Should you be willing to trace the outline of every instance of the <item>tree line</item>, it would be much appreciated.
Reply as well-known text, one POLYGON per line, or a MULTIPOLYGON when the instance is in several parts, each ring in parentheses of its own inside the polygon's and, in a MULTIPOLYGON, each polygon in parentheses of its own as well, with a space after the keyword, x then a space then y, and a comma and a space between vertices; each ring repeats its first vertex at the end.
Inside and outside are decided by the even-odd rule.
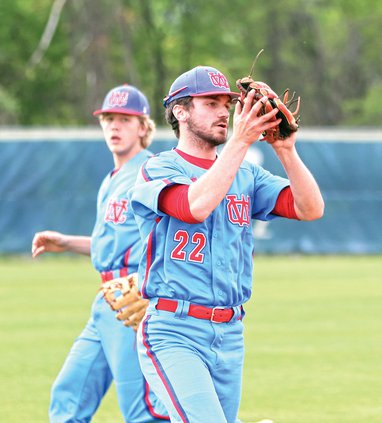
POLYGON ((90 125, 96 123, 90 113, 100 106, 107 91, 118 84, 128 83, 135 85, 147 94, 152 108, 152 116, 159 125, 164 125, 162 99, 166 94, 172 81, 181 73, 197 65, 210 65, 225 73, 233 87, 237 79, 248 75, 256 54, 264 49, 255 67, 253 79, 265 81, 280 95, 287 88, 301 96, 301 126, 382 126, 382 118, 379 94, 382 94, 382 58, 380 52, 380 25, 382 21, 382 3, 377 0, 269 0, 265 2, 257 0, 36 0, 0 0, 0 125, 90 125))

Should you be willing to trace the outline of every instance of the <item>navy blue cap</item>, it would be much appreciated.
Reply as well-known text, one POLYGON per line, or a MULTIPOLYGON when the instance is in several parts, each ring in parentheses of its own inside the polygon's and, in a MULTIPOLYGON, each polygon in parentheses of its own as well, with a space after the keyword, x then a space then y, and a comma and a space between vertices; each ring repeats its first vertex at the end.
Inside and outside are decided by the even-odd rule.
POLYGON ((116 87, 109 91, 105 98, 101 109, 97 110, 92 114, 95 116, 104 113, 117 113, 131 115, 150 115, 150 109, 148 101, 144 94, 134 86, 126 84, 121 86, 116 87))
POLYGON ((164 98, 163 103, 165 107, 174 100, 179 98, 191 96, 191 97, 217 95, 228 95, 232 98, 236 98, 239 97, 239 93, 231 92, 227 78, 222 73, 216 69, 208 66, 198 66, 179 76, 173 83, 170 88, 169 94, 164 98))

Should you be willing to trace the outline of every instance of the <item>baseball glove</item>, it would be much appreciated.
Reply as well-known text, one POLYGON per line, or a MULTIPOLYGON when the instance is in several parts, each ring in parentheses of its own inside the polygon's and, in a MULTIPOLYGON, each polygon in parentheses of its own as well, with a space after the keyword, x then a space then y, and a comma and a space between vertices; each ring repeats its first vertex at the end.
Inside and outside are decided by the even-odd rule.
POLYGON ((138 278, 136 273, 135 273, 128 276, 114 279, 108 282, 102 284, 102 288, 103 294, 106 301, 114 311, 117 311, 116 317, 120 320, 123 321, 125 326, 130 326, 136 331, 146 311, 149 301, 142 298, 137 286, 138 278))
POLYGON ((261 109, 261 114, 267 113, 273 109, 278 108, 278 112, 276 115, 276 119, 282 118, 282 120, 279 125, 271 130, 271 133, 263 133, 264 137, 276 139, 285 139, 293 132, 298 131, 300 116, 296 116, 299 110, 300 104, 300 97, 294 100, 295 92, 290 100, 288 100, 289 94, 289 89, 285 90, 282 101, 278 96, 265 82, 255 81, 250 77, 245 77, 236 81, 237 86, 241 92, 240 100, 243 101, 244 99, 251 90, 256 90, 254 101, 259 101, 263 96, 267 96, 268 99, 261 109), (289 108, 295 101, 297 104, 295 110, 292 112, 289 108))
POLYGON ((251 90, 255 90, 256 92, 254 99, 255 102, 259 101, 263 96, 267 96, 268 100, 263 106, 260 113, 263 114, 270 112, 273 108, 278 108, 278 112, 276 115, 275 119, 281 118, 282 120, 278 126, 270 131, 262 134, 267 139, 272 139, 274 140, 287 138, 292 132, 298 131, 300 116, 297 116, 300 105, 300 97, 294 99, 295 93, 293 93, 292 98, 288 101, 289 93, 289 89, 284 90, 283 99, 282 101, 275 92, 266 83, 259 81, 255 81, 251 78, 258 58, 263 51, 262 49, 257 55, 255 59, 249 76, 237 80, 236 85, 242 94, 239 101, 243 102, 244 99, 251 90), (294 111, 290 111, 290 106, 295 103, 297 103, 294 111))

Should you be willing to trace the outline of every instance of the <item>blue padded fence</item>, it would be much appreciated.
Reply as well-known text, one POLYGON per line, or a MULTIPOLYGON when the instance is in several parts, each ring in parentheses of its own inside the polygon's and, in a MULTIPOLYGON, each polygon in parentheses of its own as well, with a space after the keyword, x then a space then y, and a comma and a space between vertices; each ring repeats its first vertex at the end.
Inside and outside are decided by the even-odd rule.
MULTIPOLYGON (((89 235, 94 225, 97 190, 104 176, 113 166, 111 156, 98 129, 69 129, 30 130, 0 129, 0 253, 29 253, 34 232, 46 229, 57 230, 65 233, 89 235)), ((325 215, 321 220, 313 222, 300 222, 278 219, 271 222, 254 222, 257 253, 333 253, 366 254, 382 252, 382 226, 379 219, 382 207, 382 131, 310 129, 299 131, 298 151, 305 162, 316 178, 322 190, 326 204, 325 215)), ((270 146, 263 143, 256 143, 248 157, 276 174, 285 174, 270 146)), ((155 153, 176 146, 176 140, 170 131, 159 131, 150 149, 155 153)))

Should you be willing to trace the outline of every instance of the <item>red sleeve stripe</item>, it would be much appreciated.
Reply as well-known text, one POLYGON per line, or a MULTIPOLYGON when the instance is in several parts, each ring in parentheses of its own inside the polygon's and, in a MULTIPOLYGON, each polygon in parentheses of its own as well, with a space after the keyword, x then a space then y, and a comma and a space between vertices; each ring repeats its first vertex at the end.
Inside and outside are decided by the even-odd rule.
POLYGON ((152 180, 149 175, 147 171, 145 166, 142 166, 141 168, 141 172, 143 177, 146 182, 150 181, 151 180, 152 180))

